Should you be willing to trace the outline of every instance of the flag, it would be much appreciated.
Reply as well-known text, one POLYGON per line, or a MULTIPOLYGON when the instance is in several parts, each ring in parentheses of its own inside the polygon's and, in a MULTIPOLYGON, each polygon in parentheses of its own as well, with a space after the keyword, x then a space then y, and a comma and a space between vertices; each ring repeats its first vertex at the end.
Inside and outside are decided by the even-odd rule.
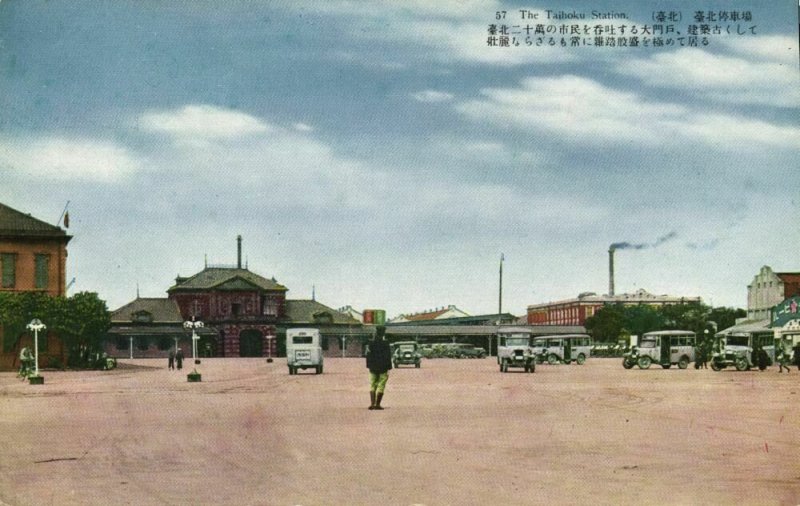
POLYGON ((65 228, 69 228, 69 215, 68 211, 64 213, 63 223, 65 228))

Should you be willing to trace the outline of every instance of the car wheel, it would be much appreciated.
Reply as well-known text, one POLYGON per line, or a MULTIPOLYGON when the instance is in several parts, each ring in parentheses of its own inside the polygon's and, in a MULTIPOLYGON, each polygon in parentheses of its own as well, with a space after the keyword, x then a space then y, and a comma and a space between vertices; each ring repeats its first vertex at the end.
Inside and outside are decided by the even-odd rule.
POLYGON ((651 358, 648 356, 640 356, 638 360, 638 367, 641 369, 648 369, 650 366, 652 362, 651 358))
POLYGON ((718 363, 717 361, 712 361, 711 363, 711 367, 713 371, 719 372, 722 368, 718 363))
POLYGON ((579 355, 577 358, 576 362, 578 365, 582 365, 585 363, 586 359, 585 355, 583 354, 579 354, 579 355))
POLYGON ((626 358, 624 358, 622 362, 623 367, 626 369, 631 369, 633 366, 634 365, 633 361, 626 358))
POLYGON ((688 357, 684 356, 679 359, 678 363, 678 367, 681 369, 685 369, 689 366, 689 361, 688 357))
POLYGON ((735 366, 738 372, 739 371, 745 371, 748 367, 748 362, 746 358, 746 357, 741 356, 736 358, 735 362, 735 366))
POLYGON ((558 357, 554 354, 550 354, 547 359, 549 364, 552 365, 554 365, 558 363, 559 362, 558 357))

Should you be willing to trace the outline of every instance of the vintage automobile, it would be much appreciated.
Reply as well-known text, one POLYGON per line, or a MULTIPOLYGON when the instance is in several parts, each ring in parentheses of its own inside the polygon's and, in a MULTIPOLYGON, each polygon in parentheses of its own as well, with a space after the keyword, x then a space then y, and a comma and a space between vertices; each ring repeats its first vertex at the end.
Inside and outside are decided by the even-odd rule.
POLYGON ((498 338, 497 358, 499 367, 501 372, 508 372, 508 367, 515 367, 522 368, 526 372, 535 373, 535 358, 532 346, 532 335, 530 329, 523 327, 507 327, 499 329, 497 334, 498 338))
POLYGON ((316 374, 323 374, 323 356, 320 341, 320 333, 318 329, 308 328, 298 328, 286 330, 286 344, 287 362, 290 376, 296 374, 299 369, 315 369, 316 374))
POLYGON ((591 354, 592 345, 590 336, 586 334, 565 334, 563 335, 552 335, 538 336, 534 339, 533 350, 538 362, 543 363, 547 363, 552 365, 561 363, 568 364, 572 362, 582 365, 591 354))
POLYGON ((638 346, 634 346, 630 351, 624 354, 622 364, 625 369, 631 369, 635 364, 641 369, 648 369, 653 362, 658 364, 667 369, 676 364, 681 369, 686 369, 689 363, 695 359, 695 333, 690 331, 675 330, 657 331, 644 334, 640 340, 638 346))
POLYGON ((733 366, 739 371, 745 371, 758 364, 757 352, 762 349, 766 356, 765 366, 771 366, 775 361, 775 349, 774 335, 771 330, 756 330, 758 331, 722 332, 715 336, 710 363, 712 370, 717 371, 733 366))
POLYGON ((393 366, 396 368, 400 365, 414 365, 416 369, 421 367, 421 355, 418 343, 414 341, 401 341, 399 342, 392 343, 393 352, 392 357, 393 366))

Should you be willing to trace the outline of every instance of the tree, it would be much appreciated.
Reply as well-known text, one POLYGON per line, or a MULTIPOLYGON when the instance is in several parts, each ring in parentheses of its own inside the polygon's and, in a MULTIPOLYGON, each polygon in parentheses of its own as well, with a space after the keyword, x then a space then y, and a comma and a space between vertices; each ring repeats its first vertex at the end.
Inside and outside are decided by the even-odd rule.
POLYGON ((665 319, 662 313, 657 309, 649 305, 640 304, 638 305, 628 306, 624 308, 624 326, 631 334, 640 336, 647 332, 663 329, 665 319))
POLYGON ((4 340, 3 352, 13 351, 17 345, 21 336, 25 334, 27 324, 34 318, 38 318, 47 325, 47 332, 39 336, 40 351, 46 348, 43 344, 48 332, 58 336, 69 354, 70 358, 81 349, 86 350, 97 351, 101 349, 103 339, 110 326, 110 316, 105 303, 94 292, 80 292, 68 298, 62 297, 52 297, 36 292, 22 292, 20 293, 0 293, 0 324, 3 328, 4 340))
POLYGON ((714 321, 717 325, 717 330, 720 331, 735 325, 736 319, 748 316, 746 310, 740 308, 724 307, 718 307, 711 310, 708 316, 709 321, 714 321))
POLYGON ((623 306, 620 304, 606 305, 596 311, 594 315, 586 319, 584 326, 595 342, 612 342, 616 343, 623 330, 625 322, 623 306))

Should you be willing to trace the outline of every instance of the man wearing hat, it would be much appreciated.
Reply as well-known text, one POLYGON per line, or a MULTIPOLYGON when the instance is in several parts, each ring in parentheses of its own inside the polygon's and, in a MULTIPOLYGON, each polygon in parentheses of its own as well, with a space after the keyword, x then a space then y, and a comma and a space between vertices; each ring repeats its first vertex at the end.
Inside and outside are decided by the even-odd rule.
POLYGON ((370 372, 370 397, 371 401, 370 410, 383 410, 381 403, 384 393, 386 384, 388 380, 388 371, 392 368, 390 344, 385 340, 385 326, 377 326, 375 336, 368 346, 366 356, 366 365, 370 372))

